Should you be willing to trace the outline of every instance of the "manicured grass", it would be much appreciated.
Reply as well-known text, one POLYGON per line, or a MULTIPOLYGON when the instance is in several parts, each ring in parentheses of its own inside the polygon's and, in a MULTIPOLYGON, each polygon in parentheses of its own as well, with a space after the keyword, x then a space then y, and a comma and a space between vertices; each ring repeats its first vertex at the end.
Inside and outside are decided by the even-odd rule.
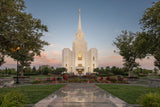
POLYGON ((31 85, 18 87, 12 88, 0 88, 0 94, 3 93, 5 93, 16 90, 17 92, 17 90, 24 94, 26 96, 27 96, 28 99, 27 104, 33 104, 37 103, 37 102, 51 94, 62 87, 66 85, 64 84, 58 84, 56 85, 31 85))
POLYGON ((30 76, 30 78, 40 78, 38 79, 42 78, 46 78, 48 77, 52 78, 54 76, 42 75, 32 75, 34 76, 30 76))
POLYGON ((152 92, 156 92, 160 93, 160 88, 145 87, 141 86, 124 85, 105 84, 98 84, 96 85, 103 89, 115 96, 116 96, 125 101, 128 103, 132 104, 136 104, 137 103, 136 101, 138 97, 147 93, 152 92))

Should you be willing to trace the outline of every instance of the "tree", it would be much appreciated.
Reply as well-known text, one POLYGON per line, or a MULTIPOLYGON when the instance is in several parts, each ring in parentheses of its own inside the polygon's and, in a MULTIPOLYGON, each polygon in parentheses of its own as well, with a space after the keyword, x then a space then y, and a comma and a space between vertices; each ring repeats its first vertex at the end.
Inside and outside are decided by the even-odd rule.
POLYGON ((36 73, 36 70, 37 72, 35 65, 32 69, 32 72, 35 73, 36 73))
MULTIPOLYGON (((0 0, 0 17, 1 15, 0 20, 0 55, 1 53, 0 58, 1 62, 4 62, 3 55, 7 53, 6 52, 9 48, 7 47, 14 47, 16 43, 17 44, 18 44, 16 40, 15 35, 17 38, 16 33, 16 29, 14 28, 17 24, 16 23, 16 17, 20 15, 21 12, 19 11, 23 11, 24 7, 24 2, 21 0, 0 0)), ((2 64, 2 63, 0 64, 1 66, 2 64)))
POLYGON ((99 71, 99 68, 94 68, 94 72, 97 73, 99 73, 100 69, 99 71))
POLYGON ((39 19, 33 18, 31 14, 26 14, 28 13, 24 12, 25 7, 24 2, 23 0, 1 0, 0 4, 1 6, 0 11, 0 15, 2 16, 0 19, 0 30, 3 32, 0 32, 0 37, 1 35, 0 42, 0 50, 2 50, 2 52, 0 52, 4 55, 7 55, 13 58, 18 61, 19 61, 19 69, 21 73, 21 76, 23 76, 23 69, 25 66, 29 66, 34 59, 35 54, 36 55, 40 56, 41 51, 43 51, 43 47, 44 45, 48 45, 48 43, 40 39, 43 35, 43 32, 47 32, 47 26, 41 24, 41 20, 39 19), (17 50, 17 47, 19 47, 19 50, 17 50))
POLYGON ((138 53, 143 54, 147 56, 148 54, 152 55, 156 59, 154 63, 156 67, 157 66, 160 70, 160 44, 159 46, 160 42, 160 1, 157 2, 152 4, 154 5, 150 8, 148 8, 146 9, 142 19, 141 18, 140 23, 142 26, 143 32, 141 32, 139 33, 137 39, 136 37, 137 48, 138 53))
POLYGON ((59 75, 60 74, 61 74, 66 71, 67 71, 67 69, 63 67, 61 68, 56 68, 56 71, 55 69, 54 73, 59 75))
POLYGON ((111 68, 108 66, 106 66, 105 71, 107 72, 111 72, 111 68))
POLYGON ((30 66, 26 67, 23 69, 23 71, 24 73, 29 74, 33 71, 32 70, 30 66))
POLYGON ((5 64, 4 59, 4 55, 1 55, 0 53, 0 67, 4 62, 5 64))
POLYGON ((113 42, 116 47, 118 48, 118 52, 123 58, 124 64, 123 64, 125 68, 129 71, 129 77, 132 77, 133 75, 132 71, 134 67, 140 66, 139 65, 136 61, 137 57, 138 58, 144 57, 142 56, 137 54, 134 43, 134 40, 136 36, 137 35, 131 32, 123 31, 122 30, 122 34, 118 36, 114 42, 113 42))

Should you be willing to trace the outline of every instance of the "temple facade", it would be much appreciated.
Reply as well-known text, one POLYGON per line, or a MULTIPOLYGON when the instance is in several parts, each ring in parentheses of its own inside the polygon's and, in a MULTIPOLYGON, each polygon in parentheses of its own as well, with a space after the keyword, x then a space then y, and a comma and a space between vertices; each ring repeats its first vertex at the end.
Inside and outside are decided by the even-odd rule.
POLYGON ((62 66, 66 68, 67 69, 67 73, 74 73, 76 75, 86 75, 88 73, 93 73, 94 68, 97 68, 98 66, 98 52, 96 48, 92 48, 88 50, 87 46, 87 42, 85 40, 85 36, 83 30, 82 32, 81 21, 81 14, 80 16, 81 11, 79 8, 79 20, 78 29, 75 35, 75 39, 72 45, 72 50, 71 50, 68 48, 64 48, 62 52, 62 66))

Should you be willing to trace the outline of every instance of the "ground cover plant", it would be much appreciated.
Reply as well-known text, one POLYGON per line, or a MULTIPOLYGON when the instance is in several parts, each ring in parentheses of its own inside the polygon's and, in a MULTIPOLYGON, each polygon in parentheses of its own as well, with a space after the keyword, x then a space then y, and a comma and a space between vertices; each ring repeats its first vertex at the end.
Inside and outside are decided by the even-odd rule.
POLYGON ((51 94, 62 87, 66 85, 63 84, 59 84, 55 85, 32 85, 24 86, 8 88, 0 88, 0 94, 4 94, 2 95, 9 93, 7 92, 15 91, 19 92, 23 94, 24 94, 25 97, 27 97, 27 101, 24 103, 29 104, 33 104, 37 103, 37 102, 51 94))
POLYGON ((140 96, 147 94, 151 92, 152 93, 156 92, 160 94, 160 88, 147 87, 141 86, 125 85, 109 84, 98 84, 96 85, 103 89, 107 91, 115 96, 116 96, 123 100, 127 102, 127 103, 134 104, 138 103, 137 100, 140 96))
POLYGON ((138 104, 143 105, 145 107, 160 107, 160 93, 149 93, 144 95, 143 95, 138 98, 137 100, 138 104))

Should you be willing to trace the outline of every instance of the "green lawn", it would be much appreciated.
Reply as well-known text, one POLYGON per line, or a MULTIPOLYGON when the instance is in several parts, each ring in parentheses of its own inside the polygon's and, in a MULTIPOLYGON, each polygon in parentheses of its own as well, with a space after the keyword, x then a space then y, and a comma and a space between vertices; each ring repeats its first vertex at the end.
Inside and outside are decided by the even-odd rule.
POLYGON ((33 104, 37 103, 37 102, 51 94, 62 87, 66 85, 63 84, 59 84, 55 85, 34 85, 24 86, 12 88, 0 88, 0 94, 3 93, 9 92, 12 91, 17 90, 24 94, 24 95, 28 97, 27 105, 28 104, 33 104))
POLYGON ((54 76, 42 75, 32 75, 34 76, 30 76, 30 78, 40 78, 38 79, 42 78, 46 78, 48 77, 52 78, 54 76))
POLYGON ((141 86, 124 85, 105 84, 98 84, 96 85, 103 89, 107 91, 113 95, 116 96, 125 101, 128 103, 132 104, 136 104, 137 103, 136 101, 138 97, 145 94, 146 93, 152 92, 156 92, 160 93, 160 88, 145 87, 141 86))

